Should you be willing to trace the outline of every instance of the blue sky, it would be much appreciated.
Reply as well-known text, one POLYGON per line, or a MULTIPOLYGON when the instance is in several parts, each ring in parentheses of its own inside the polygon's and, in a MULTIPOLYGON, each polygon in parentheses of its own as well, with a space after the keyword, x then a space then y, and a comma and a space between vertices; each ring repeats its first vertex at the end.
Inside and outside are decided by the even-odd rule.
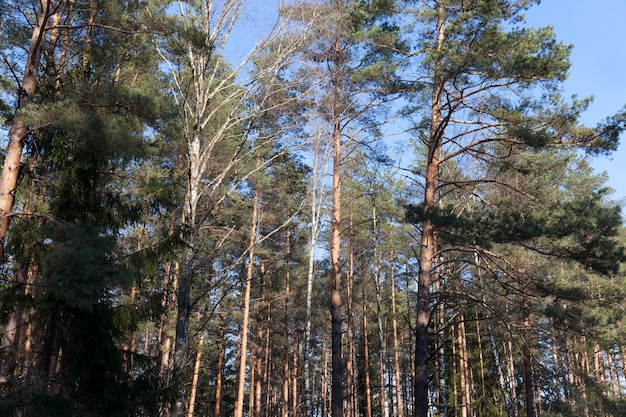
MULTIPOLYGON (((527 24, 534 27, 553 26, 558 39, 565 43, 574 45, 571 57, 570 75, 564 86, 564 94, 567 98, 575 93, 579 98, 593 96, 595 100, 583 116, 582 121, 585 125, 594 126, 608 116, 614 114, 626 105, 626 20, 626 0, 545 0, 525 13, 527 24)), ((615 189, 614 199, 626 202, 626 133, 621 137, 621 144, 617 151, 608 157, 595 157, 591 163, 598 172, 606 171, 609 176, 608 185, 615 189)))

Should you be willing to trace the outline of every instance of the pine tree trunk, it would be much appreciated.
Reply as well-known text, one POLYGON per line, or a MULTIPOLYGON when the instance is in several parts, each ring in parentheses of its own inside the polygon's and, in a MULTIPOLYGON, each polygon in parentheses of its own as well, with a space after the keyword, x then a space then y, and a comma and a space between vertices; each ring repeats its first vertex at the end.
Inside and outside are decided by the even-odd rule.
POLYGON ((224 364, 225 346, 225 340, 226 336, 225 331, 225 314, 223 306, 220 306, 220 320, 218 340, 217 353, 216 378, 215 398, 214 417, 221 417, 222 393, 224 364))
MULTIPOLYGON (((452 346, 452 365, 453 363, 452 372, 453 401, 454 417, 457 417, 460 413, 461 409, 459 406, 459 385, 456 381, 460 379, 459 376, 458 361, 456 360, 458 356, 457 353, 457 343, 453 340, 451 344, 452 346)), ((454 339, 456 331, 456 326, 457 325, 453 324, 451 335, 451 338, 454 339)))
POLYGON ((530 321, 527 302, 524 301, 522 309, 522 339, 521 343, 522 357, 522 374, 524 385, 524 400, 526 412, 526 417, 536 417, 536 407, 534 383, 532 368, 532 359, 530 345, 532 342, 530 337, 531 333, 530 321))
POLYGON ((483 349, 482 344, 480 323, 478 309, 475 309, 476 328, 478 348, 481 382, 481 399, 482 403, 483 413, 487 413, 488 405, 488 401, 486 393, 485 372, 485 366, 483 354, 483 349))
MULTIPOLYGON (((341 136, 340 116, 341 112, 339 100, 339 82, 335 81, 335 88, 334 119, 333 128, 333 170, 331 232, 330 252, 331 262, 331 325, 332 358, 331 413, 332 417, 343 417, 343 374, 342 351, 342 342, 341 289, 341 208, 341 136)), ((338 51, 340 47, 337 41, 334 48, 338 51)))
POLYGON ((372 409, 371 393, 370 370, 370 359, 368 331, 367 310, 367 300, 365 292, 365 286, 362 286, 363 292, 363 312, 362 310, 363 317, 362 321, 363 327, 362 335, 363 341, 363 375, 365 387, 364 397, 365 395, 365 417, 372 417, 373 414, 372 409))
POLYGON ((439 344, 437 361, 438 373, 438 408, 440 417, 447 417, 448 415, 447 379, 446 374, 445 331, 445 321, 444 312, 445 306, 441 303, 439 303, 437 311, 437 322, 438 328, 435 329, 438 339, 437 343, 439 344))
POLYGON ((577 403, 577 399, 574 395, 575 383, 575 371, 573 355, 569 346, 570 344, 568 341, 567 336, 565 336, 565 348, 567 371, 567 378, 566 399, 570 404, 574 405, 577 403))
MULTIPOLYGON (((271 361, 272 353, 272 330, 270 325, 272 318, 272 306, 269 302, 267 312, 267 322, 265 328, 265 343, 263 361, 263 374, 261 380, 262 381, 261 386, 268 387, 269 385, 269 380, 271 373, 271 368, 273 365, 271 361)), ((270 408, 270 396, 271 390, 261 390, 266 392, 264 404, 260 407, 262 417, 270 408)), ((262 270, 261 275, 264 275, 264 265, 262 262, 261 266, 262 270)))
POLYGON ((300 345, 299 341, 300 335, 295 333, 294 338, 295 342, 293 343, 292 356, 291 388, 291 417, 297 417, 297 412, 299 404, 298 398, 299 392, 298 386, 299 376, 299 350, 298 346, 300 345))
MULTIPOLYGON (((414 405, 415 417, 428 417, 429 401, 428 387, 429 375, 429 348, 430 294, 430 289, 435 262, 435 226, 430 217, 435 207, 439 165, 439 155, 441 148, 441 100, 442 86, 439 80, 439 74, 441 62, 436 62, 433 79, 434 88, 431 98, 431 123, 429 135, 423 203, 424 219, 421 232, 419 262, 416 327, 415 370, 415 401, 414 405)), ((444 39, 444 7, 442 3, 438 8, 438 25, 437 29, 438 49, 442 47, 444 39)))
POLYGON ((558 352, 558 341, 555 327, 551 319, 550 323, 551 341, 551 350, 553 362, 554 370, 554 380, 557 397, 558 401, 564 402, 565 400, 564 385, 562 381, 562 375, 561 371, 562 365, 560 356, 558 352))
POLYGON ((617 369, 614 367, 614 363, 612 355, 607 351, 607 357, 609 373, 610 383, 612 390, 613 395, 617 398, 619 398, 619 394, 618 385, 619 377, 617 373, 617 369))
POLYGON ((357 378, 358 372, 355 333, 355 325, 354 296, 353 292, 354 284, 354 263, 355 259, 354 248, 354 241, 353 237, 355 236, 353 216, 353 207, 351 204, 349 221, 350 239, 348 245, 348 251, 347 255, 348 259, 346 283, 347 311, 347 343, 348 357, 346 361, 346 377, 348 393, 348 400, 345 412, 347 417, 356 417, 358 414, 358 409, 357 378))
POLYGON ((380 348, 379 359, 379 398, 382 417, 389 417, 389 408, 387 395, 385 387, 385 382, 386 368, 385 364, 387 355, 385 336, 383 328, 382 305, 382 276, 381 271, 382 257, 381 252, 379 247, 380 241, 377 218, 376 208, 374 204, 372 210, 374 241, 375 285, 377 306, 377 324, 380 348))
MULTIPOLYGON (((498 385, 503 396, 508 417, 514 417, 513 404, 512 398, 507 389, 505 376, 503 370, 498 348, 492 326, 492 321, 488 315, 485 319, 485 324, 491 352, 498 377, 498 385)), ((481 272, 482 268, 480 265, 480 258, 477 252, 474 252, 474 260, 477 267, 477 272, 481 286, 484 284, 481 272)), ((482 301, 485 305, 487 303, 485 294, 483 291, 482 297, 482 301)))
MULTIPOLYGON (((397 326, 397 312, 396 307, 395 284, 394 251, 392 250, 390 254, 391 267, 390 274, 392 319, 393 335, 394 357, 395 384, 396 406, 396 417, 404 417, 404 409, 401 395, 402 389, 401 378, 400 374, 399 345, 397 326)), ((446 417, 444 414, 440 417, 446 417)))
POLYGON ((459 365, 460 394, 461 396, 461 417, 471 417, 471 411, 470 406, 471 402, 470 393, 470 382, 468 366, 469 366, 469 355, 467 349, 465 325, 463 312, 458 314, 457 334, 457 338, 459 365))
MULTIPOLYGON (((200 332, 200 336, 194 362, 194 366, 191 385, 190 395, 188 404, 187 417, 193 417, 194 415, 197 396, 198 385, 200 370, 202 355, 202 351, 205 340, 204 331, 204 326, 201 326, 200 332)), ((201 315, 199 310, 198 313, 198 321, 201 322, 201 315)))
POLYGON ((519 411, 517 405, 518 404, 516 399, 517 397, 516 383, 515 370, 512 341, 513 340, 509 339, 507 344, 508 348, 508 375, 509 389, 511 401, 511 405, 512 413, 514 417, 518 417, 519 411))
MULTIPOLYGON (((175 340, 169 333, 172 324, 168 314, 163 314, 160 319, 159 328, 157 338, 158 347, 159 351, 158 356, 159 375, 163 378, 167 377, 171 381, 171 374, 173 363, 173 352, 175 348, 175 340)), ((172 271, 172 262, 167 262, 164 269, 163 288, 165 288, 164 295, 162 301, 162 307, 167 311, 174 310, 177 303, 176 298, 176 291, 171 289, 177 287, 180 272, 179 263, 175 263, 172 271)))
POLYGON ((261 261, 261 281, 259 284, 259 289, 258 304, 264 306, 265 317, 261 317, 263 310, 259 309, 259 317, 256 321, 256 352, 253 366, 255 367, 254 390, 254 404, 252 416, 257 417, 263 416, 263 387, 266 386, 266 379, 267 373, 266 358, 270 356, 268 352, 270 340, 271 308, 270 302, 267 298, 265 288, 266 284, 264 263, 261 261))
POLYGON ((320 389, 321 393, 321 400, 322 416, 328 416, 328 349, 325 345, 324 354, 324 363, 322 376, 321 387, 320 389))
POLYGON ((286 241, 287 249, 287 256, 285 270, 285 282, 284 305, 283 332, 283 370, 282 393, 282 417, 289 417, 289 402, 290 374, 289 361, 290 357, 289 352, 289 308, 290 286, 290 270, 289 266, 290 258, 290 236, 288 231, 286 241))
POLYGON ((251 291, 255 250, 254 252, 258 223, 257 225, 259 198, 259 192, 255 190, 253 202, 253 210, 251 218, 251 226, 249 240, 249 251, 243 303, 243 315, 241 331, 241 343, 240 354, 238 364, 238 383, 234 417, 243 417, 243 407, 245 394, 246 378, 247 352, 250 305, 251 291))
MULTIPOLYGON (((14 115, 8 135, 8 142, 0 182, 0 263, 4 257, 4 249, 9 226, 10 214, 13 206, 18 180, 18 176, 23 149, 29 130, 24 121, 20 112, 23 108, 34 100, 41 60, 42 51, 45 40, 49 19, 54 12, 56 6, 52 0, 41 0, 39 9, 36 16, 36 23, 32 30, 29 47, 21 82, 17 96, 17 109, 14 115)), ((0 377, 0 383, 4 380, 5 376, 3 373, 0 377)), ((3 346, 7 343, 3 340, 3 346)))

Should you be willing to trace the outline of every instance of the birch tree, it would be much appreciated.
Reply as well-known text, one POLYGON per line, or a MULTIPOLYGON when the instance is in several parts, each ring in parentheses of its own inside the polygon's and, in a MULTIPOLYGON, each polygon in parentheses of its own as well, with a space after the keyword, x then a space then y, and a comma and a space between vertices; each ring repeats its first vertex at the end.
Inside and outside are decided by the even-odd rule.
MULTIPOLYGON (((164 4, 153 12, 153 24, 162 30, 163 38, 156 45, 171 80, 171 95, 178 111, 180 134, 186 144, 185 159, 186 181, 184 198, 181 209, 180 239, 182 243, 181 268, 177 291, 176 344, 174 358, 174 380, 178 382, 186 366, 189 320, 191 309, 190 291, 194 281, 193 263, 200 228, 219 208, 222 201, 248 177, 255 168, 243 168, 254 159, 255 149, 247 140, 255 121, 266 108, 262 103, 271 93, 264 98, 259 93, 259 88, 276 77, 298 42, 298 36, 286 37, 287 25, 279 22, 260 38, 250 40, 249 50, 239 57, 240 45, 236 44, 237 29, 245 12, 245 2, 240 0, 203 2, 183 1, 164 4), (254 61, 267 50, 273 50, 272 61, 266 60, 264 67, 253 76, 249 72, 254 61), (202 200, 208 205, 205 212, 198 213, 202 200), (271 44, 278 37, 292 41, 271 44)), ((173 409, 175 415, 182 414, 182 396, 173 409)))

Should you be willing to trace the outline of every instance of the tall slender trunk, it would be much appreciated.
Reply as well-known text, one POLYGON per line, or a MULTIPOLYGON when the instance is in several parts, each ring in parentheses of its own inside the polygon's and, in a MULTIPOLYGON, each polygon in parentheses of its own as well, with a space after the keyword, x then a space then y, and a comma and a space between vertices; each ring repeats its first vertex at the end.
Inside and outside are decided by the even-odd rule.
POLYGON ((393 250, 391 250, 390 257, 391 264, 390 275, 391 297, 392 319, 393 336, 394 356, 395 385, 396 405, 396 417, 404 417, 404 411, 401 394, 402 390, 401 377, 400 378, 399 343, 397 325, 397 313, 395 289, 395 275, 394 260, 395 256, 393 250))
POLYGON ((562 366, 561 359, 558 350, 558 341, 556 331, 557 331, 551 318, 550 324, 551 342, 551 350, 553 362, 554 370, 554 375, 553 377, 558 400, 564 403, 565 399, 565 395, 564 391, 565 389, 562 378, 562 371, 561 373, 562 366))
POLYGON ((566 396, 565 394, 566 399, 570 404, 575 405, 579 399, 574 395, 575 389, 575 384, 576 380, 575 375, 575 363, 574 359, 573 354, 570 347, 570 342, 567 335, 565 335, 564 340, 564 345, 566 358, 565 359, 566 363, 567 371, 566 396))
MULTIPOLYGON (((441 102, 442 87, 439 77, 441 62, 435 63, 433 79, 434 87, 431 98, 431 123, 429 135, 423 204, 424 216, 422 226, 420 243, 416 332, 415 365, 416 372, 415 381, 415 398, 414 411, 415 417, 428 417, 429 401, 428 389, 429 359, 429 332, 428 327, 430 319, 430 289, 435 262, 436 249, 435 244, 435 226, 430 217, 436 203, 436 193, 438 185, 439 157, 442 137, 441 102)), ((444 8, 443 3, 438 6, 438 18, 437 31, 438 49, 442 49, 444 38, 444 8)))
POLYGON ((253 207, 249 240, 249 250, 243 304, 243 315, 241 331, 241 342, 240 355, 238 363, 238 384, 237 393, 234 416, 237 417, 243 417, 243 407, 245 394, 246 378, 247 352, 250 304, 252 280, 255 251, 254 252, 258 223, 257 223, 259 199, 259 192, 255 190, 253 202, 253 207))
POLYGON ((522 375, 524 383, 524 400, 526 412, 526 417, 536 417, 537 414, 536 409, 535 393, 532 366, 532 356, 530 346, 532 342, 531 339, 531 332, 529 312, 529 307, 526 300, 524 301, 522 309, 522 339, 521 343, 522 365, 522 375))
POLYGON ((355 259, 354 248, 354 240, 355 232, 354 230, 353 207, 351 203, 349 213, 349 228, 350 238, 347 250, 347 274, 346 281, 347 321, 347 343, 348 357, 346 361, 346 373, 347 391, 348 400, 345 412, 347 417, 356 417, 358 414, 358 404, 357 383, 358 375, 357 354, 356 349, 354 317, 355 317, 354 304, 354 295, 353 291, 354 285, 354 263, 355 259))
POLYGON ((363 294, 363 312, 362 310, 363 318, 363 337, 363 375, 365 387, 364 397, 365 395, 365 417, 372 417, 371 387, 370 376, 370 359, 368 331, 367 310, 367 300, 365 292, 365 285, 362 286, 363 294))
POLYGON ((259 294, 258 299, 259 305, 265 306, 265 317, 260 317, 262 312, 259 308, 259 318, 256 322, 256 352, 253 366, 255 367, 254 390, 254 406, 251 415, 255 417, 261 417, 263 414, 263 388, 266 384, 267 369, 266 366, 266 359, 269 355, 270 332, 271 318, 271 304, 265 290, 266 283, 264 262, 261 262, 261 281, 259 284, 259 294))
POLYGON ((438 393, 438 408, 440 417, 448 417, 448 398, 447 394, 448 386, 446 371, 446 363, 445 340, 446 336, 445 331, 445 307, 443 303, 439 303, 437 310, 438 315, 437 322, 438 328, 436 329, 438 341, 438 354, 437 359, 439 388, 438 393))
POLYGON ((185 369, 188 363, 188 347, 189 323, 191 312, 191 289, 194 279, 195 242, 197 235, 197 211, 200 195, 202 174, 202 163, 200 153, 201 144, 200 132, 194 132, 189 144, 187 188, 184 199, 180 237, 184 245, 182 252, 177 288, 177 309, 175 343, 173 361, 173 379, 174 383, 180 384, 179 394, 172 405, 171 412, 172 417, 182 416, 184 412, 186 394, 184 389, 185 369))
POLYGON ((220 320, 218 340, 217 353, 216 378, 215 400, 214 417, 221 417, 221 403, 223 379, 224 358, 225 352, 225 325, 226 327, 225 318, 225 314, 223 306, 220 306, 220 320))
MULTIPOLYGON (((459 384, 457 384, 457 379, 459 379, 458 361, 456 360, 457 356, 457 345, 454 341, 451 343, 452 347, 452 367, 453 365, 452 374, 453 400, 454 417, 458 416, 460 410, 459 403, 459 384)), ((453 324, 452 329, 451 336, 454 340, 454 335, 456 332, 456 324, 453 324)))
MULTIPOLYGON (((331 265, 331 324, 332 360, 331 413, 332 417, 343 417, 343 374, 342 351, 341 278, 341 266, 340 262, 341 248, 341 159, 342 155, 340 115, 341 111, 339 99, 340 95, 340 88, 339 81, 335 80, 335 93, 333 132, 333 163, 331 233, 330 249, 331 265)), ((337 41, 335 47, 336 52, 341 48, 337 41)))
POLYGON ((375 272, 374 276, 377 306, 377 324, 380 348, 379 361, 379 398, 382 417, 388 417, 389 413, 389 407, 385 381, 386 369, 385 363, 387 355, 386 350, 386 342, 383 328, 382 305, 382 275, 381 271, 382 257, 380 247, 380 234, 378 228, 378 222, 376 208, 373 203, 372 207, 373 231, 374 235, 374 262, 375 272))
POLYGON ((304 404, 305 408, 303 413, 304 417, 308 417, 311 411, 312 404, 311 397, 311 376, 310 371, 312 302, 314 272, 315 268, 315 254, 319 232, 322 197, 322 190, 317 191, 320 184, 321 186, 319 168, 322 164, 320 162, 320 145, 318 139, 314 145, 312 181, 310 195, 310 199, 311 229, 309 237, 306 300, 306 325, 304 347, 304 404))
MULTIPOLYGON (((24 146, 29 130, 20 112, 23 108, 34 100, 43 47, 50 18, 60 6, 60 1, 55 5, 53 0, 41 0, 32 31, 22 79, 17 92, 17 106, 8 135, 8 142, 0 182, 0 263, 4 257, 4 249, 9 226, 9 222, 17 188, 19 169, 24 146)), ((0 379, 4 379, 4 375, 0 375, 0 379)))
POLYGON ((324 363, 322 376, 321 387, 320 389, 321 393, 320 397, 322 412, 323 417, 328 417, 328 350, 327 346, 323 346, 325 347, 324 352, 324 363))
MULTIPOLYGON (((194 415, 197 396, 198 384, 199 379, 201 362, 202 356, 203 346, 205 342, 205 332, 204 325, 200 325, 200 336, 194 361, 194 366, 191 385, 190 395, 188 404, 187 417, 193 417, 194 415)), ((202 319, 200 311, 198 311, 198 321, 199 323, 202 319)))
POLYGON ((300 337, 299 333, 294 335, 294 340, 292 352, 292 361, 291 384, 291 417, 297 417, 297 412, 299 405, 298 396, 299 398, 298 380, 299 382, 299 360, 300 356, 299 341, 300 337))
POLYGON ((90 65, 92 58, 93 36, 93 25, 95 21, 97 15, 98 9, 98 0, 89 0, 88 5, 87 20, 85 40, 85 45, 83 59, 83 65, 86 69, 90 65))
POLYGON ((582 400, 583 412, 583 417, 590 417, 588 396, 587 389, 586 377, 589 373, 588 356, 587 354, 585 337, 583 335, 581 342, 581 346, 584 348, 581 354, 579 353, 580 357, 578 362, 580 363, 580 368, 579 370, 580 374, 578 387, 580 391, 582 400))
POLYGON ((611 354, 608 351, 606 354, 608 363, 609 377, 613 395, 617 398, 619 397, 618 383, 619 379, 618 380, 617 370, 614 366, 614 362, 611 354))
POLYGON ((285 268, 284 318, 283 319, 283 370, 282 393, 282 417, 289 417, 289 392, 290 386, 289 347, 289 308, 290 286, 290 235, 287 231, 286 246, 287 244, 287 256, 285 268))
POLYGON ((514 417, 518 417, 519 414, 517 398, 515 367, 513 353, 513 344, 510 337, 507 343, 508 351, 508 374, 509 390, 510 394, 511 402, 512 413, 514 417))
POLYGON ((483 352, 482 339, 481 334, 480 319, 478 309, 475 309, 476 330, 478 347, 479 359, 480 370, 481 384, 481 397, 483 413, 486 413, 488 408, 488 401, 486 392, 485 367, 483 352))
POLYGON ((594 363, 594 377, 597 382, 604 382, 605 378, 603 377, 605 376, 604 369, 605 371, 604 363, 600 364, 601 361, 604 362, 603 358, 603 354, 598 344, 594 343, 593 359, 594 363))
POLYGON ((459 363, 460 395, 461 395, 461 417, 471 417, 471 413, 470 406, 471 402, 470 393, 469 362, 469 357, 466 340, 465 321, 463 313, 458 313, 457 334, 458 357, 459 363))
MULTIPOLYGON (((267 322, 265 328, 265 341, 263 361, 263 374, 261 379, 262 385, 266 387, 269 386, 269 380, 273 364, 270 360, 272 356, 272 332, 271 328, 272 312, 272 307, 271 303, 268 303, 267 316, 267 322)), ((263 405, 260 409, 263 416, 270 408, 270 396, 271 390, 266 388, 265 393, 265 400, 263 405)), ((262 262, 261 267, 262 271, 260 275, 264 275, 264 265, 262 262)))

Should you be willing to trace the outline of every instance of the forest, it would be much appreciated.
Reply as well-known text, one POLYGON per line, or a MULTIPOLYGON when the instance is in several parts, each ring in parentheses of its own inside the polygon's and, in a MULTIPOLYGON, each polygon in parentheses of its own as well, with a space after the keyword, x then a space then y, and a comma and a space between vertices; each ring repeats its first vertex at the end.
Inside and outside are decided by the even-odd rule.
POLYGON ((205 417, 615 417, 626 416, 626 237, 620 203, 612 200, 605 175, 594 173, 589 159, 610 156, 626 127, 626 109, 612 109, 593 127, 579 122, 592 98, 564 97, 562 86, 570 68, 571 45, 563 44, 551 27, 529 28, 523 14, 540 0, 291 0, 279 3, 254 0, 0 0, 0 42, 0 416, 29 417, 205 417))

